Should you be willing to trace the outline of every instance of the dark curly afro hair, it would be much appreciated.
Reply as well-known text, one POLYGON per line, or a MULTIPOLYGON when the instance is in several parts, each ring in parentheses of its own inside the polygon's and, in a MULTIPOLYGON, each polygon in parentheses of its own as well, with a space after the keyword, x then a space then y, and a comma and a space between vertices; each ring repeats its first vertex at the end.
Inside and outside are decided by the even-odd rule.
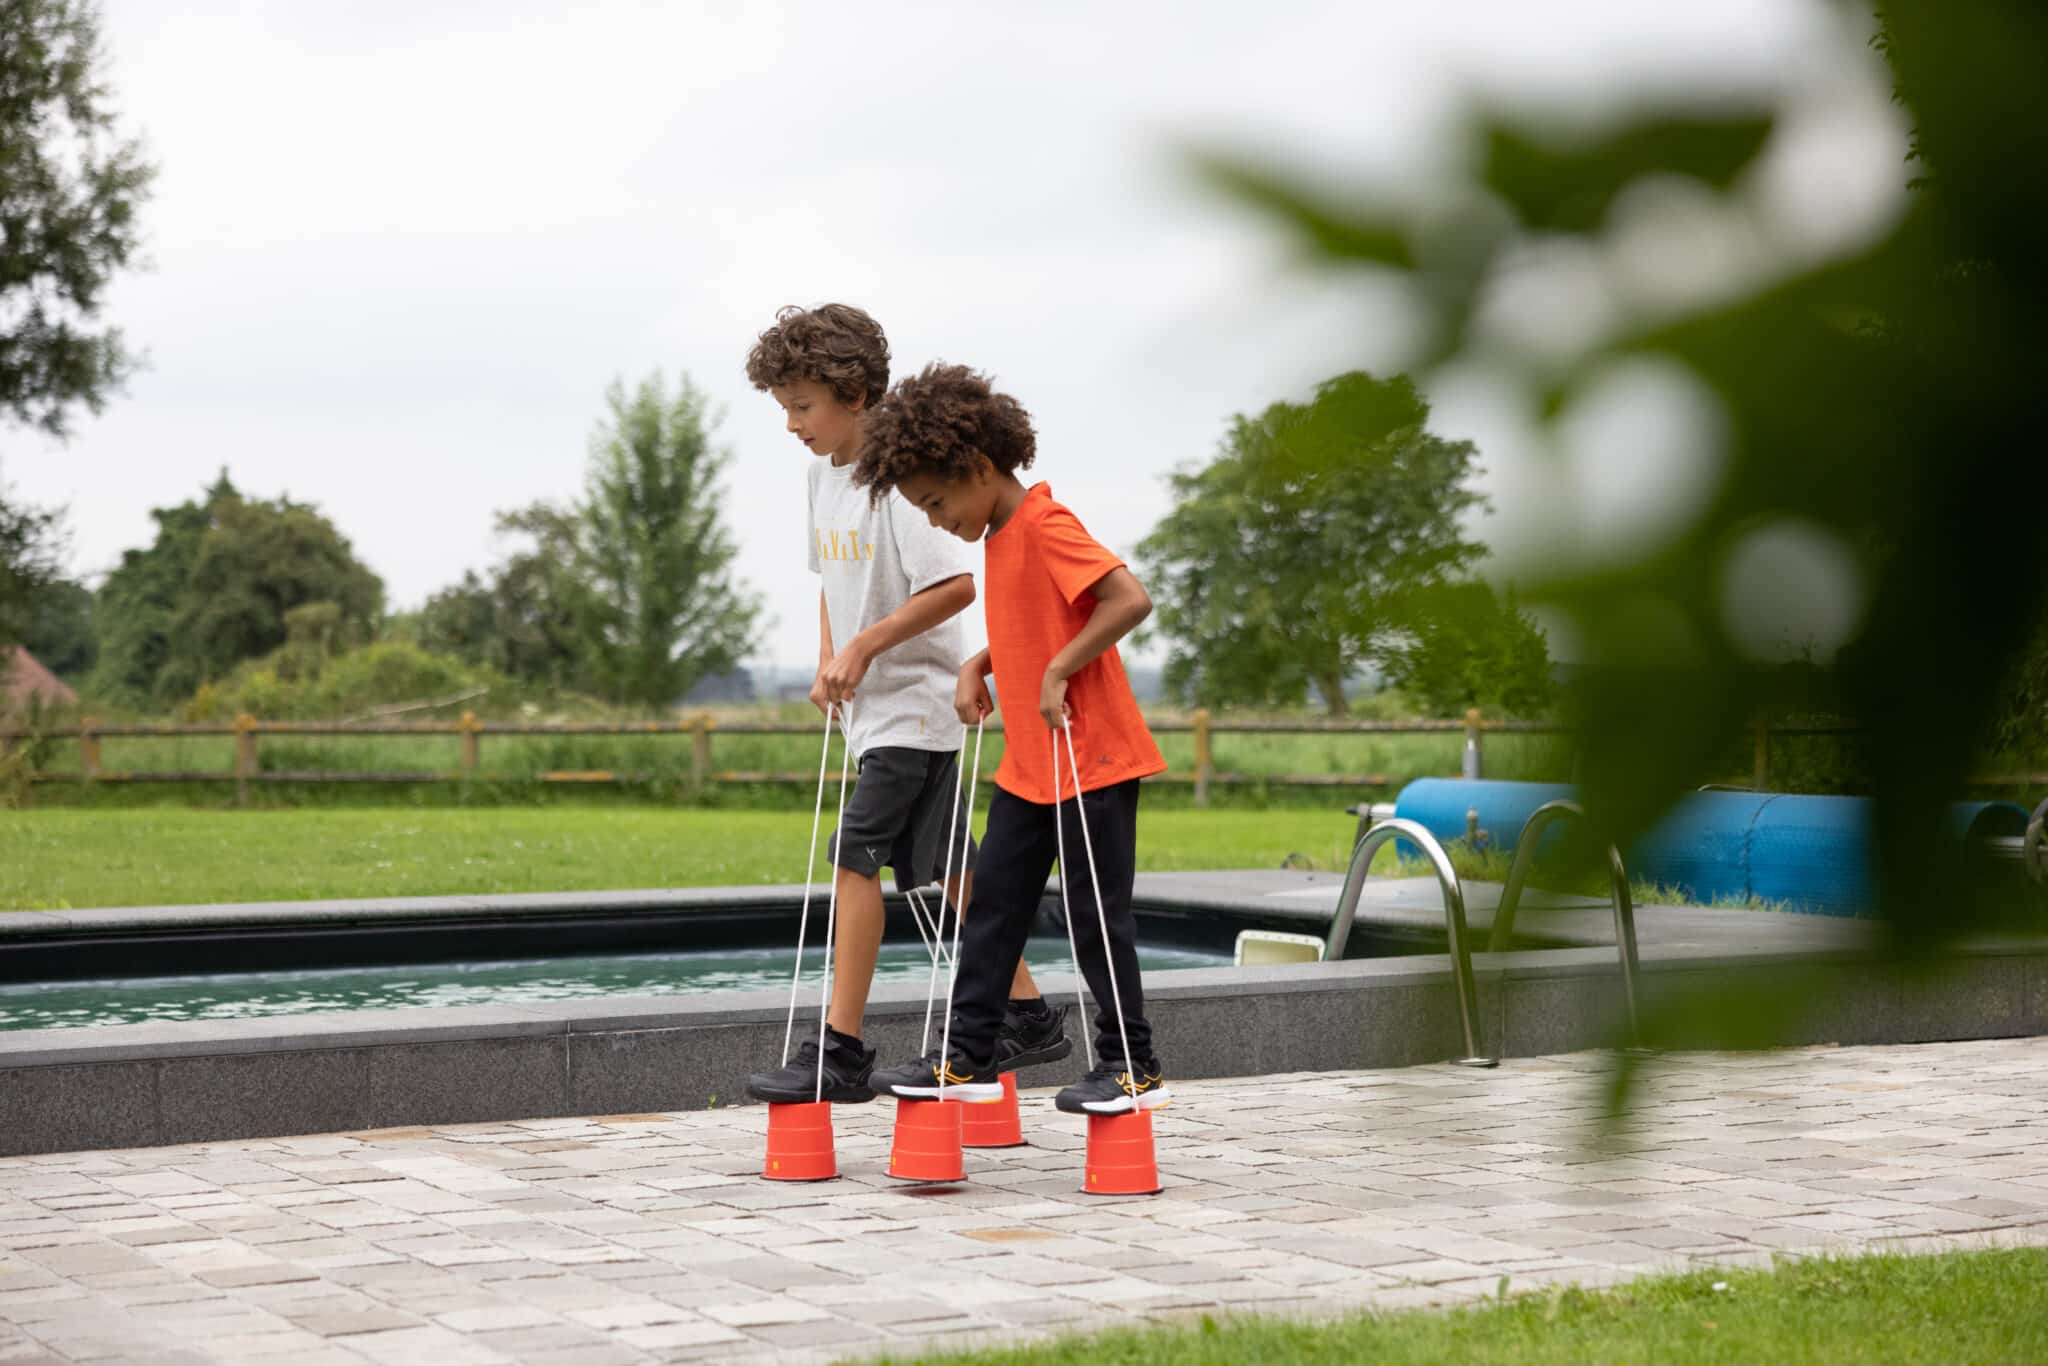
POLYGON ((852 305, 829 303, 810 310, 788 305, 777 312, 775 324, 760 334, 745 363, 748 377, 758 391, 809 378, 824 383, 843 404, 873 406, 883 398, 888 386, 890 353, 882 328, 868 313, 852 305))
POLYGON ((904 480, 922 472, 948 481, 974 478, 984 461, 1007 475, 1030 466, 1035 458, 1035 432, 1029 415, 1017 400, 993 389, 987 377, 965 366, 936 363, 897 384, 866 417, 853 483, 869 489, 871 501, 877 502, 904 480))

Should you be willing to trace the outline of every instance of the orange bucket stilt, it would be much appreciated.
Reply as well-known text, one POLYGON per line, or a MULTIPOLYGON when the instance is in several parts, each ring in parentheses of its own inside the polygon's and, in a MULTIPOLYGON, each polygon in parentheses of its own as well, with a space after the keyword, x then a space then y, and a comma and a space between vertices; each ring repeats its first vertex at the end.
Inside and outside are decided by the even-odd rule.
POLYGON ((1141 1110, 1127 1113, 1089 1115, 1084 1193, 1105 1195, 1150 1194, 1160 1191, 1150 1111, 1141 1110))
POLYGON ((961 1102, 899 1099, 887 1175, 898 1179, 925 1182, 952 1182, 964 1179, 961 1102))
POLYGON ((764 1179, 809 1182, 837 1177, 830 1101, 795 1104, 768 1104, 769 1119, 764 1179))
POLYGON ((999 1148, 1024 1145, 1017 1097, 1016 1076, 1015 1072, 1005 1072, 1001 1074, 1002 1096, 998 1101, 964 1105, 962 1113, 962 1143, 964 1147, 999 1148))

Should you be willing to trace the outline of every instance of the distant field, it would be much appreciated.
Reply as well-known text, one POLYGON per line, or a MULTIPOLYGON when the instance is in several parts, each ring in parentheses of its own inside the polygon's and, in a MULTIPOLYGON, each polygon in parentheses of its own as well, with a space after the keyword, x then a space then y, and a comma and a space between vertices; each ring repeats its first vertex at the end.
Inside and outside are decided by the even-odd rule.
MULTIPOLYGON (((629 807, 354 809, 207 811, 167 806, 107 810, 45 809, 0 813, 0 910, 234 901, 590 890, 800 882, 804 876, 811 812, 629 807)), ((1140 814, 1139 866, 1142 871, 1275 867, 1295 853, 1324 868, 1343 866, 1355 821, 1334 807, 1321 811, 1164 810, 1140 814)))

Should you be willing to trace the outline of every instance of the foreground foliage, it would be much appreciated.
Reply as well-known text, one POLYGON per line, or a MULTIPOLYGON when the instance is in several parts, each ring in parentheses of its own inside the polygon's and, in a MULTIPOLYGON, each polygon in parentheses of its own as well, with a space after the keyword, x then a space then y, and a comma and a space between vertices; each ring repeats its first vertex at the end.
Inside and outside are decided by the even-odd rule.
MULTIPOLYGON (((1982 908, 1956 904, 1957 851, 1920 837, 1963 786, 2048 599, 2048 461, 2038 457, 2048 346, 2038 322, 2048 302, 2038 227, 2048 209, 2048 126, 2038 74, 2048 62, 2048 13, 2020 0, 1893 0, 1878 7, 1877 51, 1858 73, 1871 100, 1889 83, 1914 128, 1912 164, 1898 166, 1895 195, 1865 210, 1787 199, 1809 89, 1684 105, 1668 94, 1598 128, 1523 111, 1473 110, 1474 161, 1427 188, 1372 184, 1353 197, 1331 194, 1324 179, 1273 174, 1270 162, 1215 156, 1206 163, 1217 183, 1281 221, 1312 254, 1334 266, 1383 270, 1427 322, 1405 364, 1425 378, 1477 363, 1560 451, 1589 444, 1583 433, 1620 412, 1658 404, 1660 430, 1701 471, 1699 497, 1633 539, 1596 545, 1563 523, 1527 586, 1578 642, 1570 705, 1584 723, 1583 784, 1589 816, 1621 848, 1714 771, 1731 738, 1760 711, 1824 710, 1865 725, 1881 903, 1900 955, 1924 958, 1951 937, 1983 928, 1982 908), (1677 287, 1663 263, 1725 250, 1724 262, 1677 287), (1555 326, 1581 306, 1589 325, 1565 336, 1555 326), (1549 302, 1513 322, 1531 287, 1549 302)), ((1745 1036, 1773 1026, 1730 1000, 1709 1012, 1745 1036)), ((1842 27, 1845 69, 1872 30, 1842 27)))

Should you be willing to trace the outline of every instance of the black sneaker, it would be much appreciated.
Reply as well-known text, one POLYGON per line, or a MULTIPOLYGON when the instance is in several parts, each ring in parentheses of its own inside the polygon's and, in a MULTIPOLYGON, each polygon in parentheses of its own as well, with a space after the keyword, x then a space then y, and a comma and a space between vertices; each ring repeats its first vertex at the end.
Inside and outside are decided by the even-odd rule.
POLYGON ((1014 1011, 1006 1012, 996 1039, 994 1064, 998 1073, 1065 1059, 1072 1052, 1072 1044, 1065 1032, 1065 1022, 1069 1006, 1048 1007, 1042 1015, 1034 1017, 1014 1011))
POLYGON ((810 1103, 817 1099, 838 1103, 858 1103, 872 1100, 876 1094, 870 1083, 877 1055, 873 1047, 861 1046, 857 1051, 835 1040, 825 1049, 821 1096, 817 1040, 806 1037, 799 1046, 795 1059, 777 1070, 751 1074, 747 1082, 748 1093, 756 1099, 772 1103, 810 1103))
POLYGON ((993 1063, 977 1066, 956 1051, 943 1070, 936 1052, 895 1067, 874 1072, 870 1081, 876 1090, 904 1099, 924 1100, 941 1099, 969 1102, 999 1101, 1003 1094, 999 1073, 993 1063))
POLYGON ((1102 1059, 1082 1080, 1061 1090, 1055 1097, 1055 1105, 1059 1110, 1071 1113, 1096 1114, 1126 1113, 1136 1109, 1151 1110, 1167 1104, 1172 1098, 1163 1078, 1163 1070, 1155 1060, 1140 1064, 1138 1083, 1133 1087, 1120 1060, 1102 1059))

